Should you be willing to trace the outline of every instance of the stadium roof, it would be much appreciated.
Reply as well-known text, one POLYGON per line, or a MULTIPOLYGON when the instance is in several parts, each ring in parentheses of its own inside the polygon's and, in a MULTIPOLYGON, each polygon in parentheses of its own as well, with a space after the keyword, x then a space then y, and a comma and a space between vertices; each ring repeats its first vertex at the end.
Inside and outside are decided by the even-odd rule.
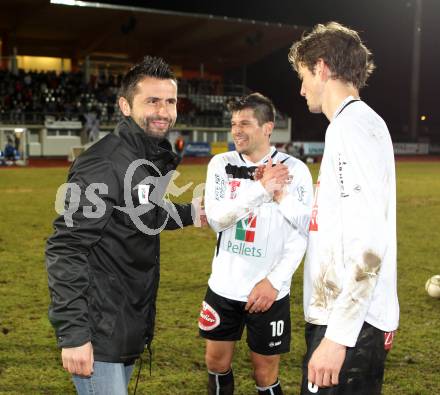
POLYGON ((242 65, 252 63, 283 47, 287 46, 300 36, 304 28, 298 26, 201 14, 192 14, 135 7, 120 6, 107 4, 69 0, 16 0, 0 2, 0 31, 10 49, 16 45, 19 55, 29 55, 67 57, 81 60, 88 54, 94 59, 125 60, 131 62, 136 61, 146 54, 162 56, 169 62, 188 68, 198 68, 202 62, 208 71, 219 72, 242 65), (76 6, 70 6, 52 3, 63 3, 76 6))

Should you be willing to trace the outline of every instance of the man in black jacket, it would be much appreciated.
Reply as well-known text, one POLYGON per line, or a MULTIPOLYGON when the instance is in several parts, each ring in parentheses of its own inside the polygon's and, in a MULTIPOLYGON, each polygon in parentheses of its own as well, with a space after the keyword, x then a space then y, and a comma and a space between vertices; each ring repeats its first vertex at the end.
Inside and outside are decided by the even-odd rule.
POLYGON ((155 305, 159 281, 159 234, 162 229, 173 229, 192 224, 197 210, 194 204, 175 205, 162 199, 170 177, 169 172, 175 169, 179 161, 165 136, 176 120, 177 85, 174 75, 167 64, 160 58, 147 57, 131 69, 123 78, 119 98, 119 106, 125 118, 117 125, 114 134, 109 134, 78 157, 69 171, 64 213, 54 221, 55 233, 48 239, 46 253, 51 304, 49 310, 49 318, 56 331, 58 344, 62 351, 63 367, 71 373, 78 393, 111 394, 125 394, 135 360, 152 340, 155 315, 155 305))

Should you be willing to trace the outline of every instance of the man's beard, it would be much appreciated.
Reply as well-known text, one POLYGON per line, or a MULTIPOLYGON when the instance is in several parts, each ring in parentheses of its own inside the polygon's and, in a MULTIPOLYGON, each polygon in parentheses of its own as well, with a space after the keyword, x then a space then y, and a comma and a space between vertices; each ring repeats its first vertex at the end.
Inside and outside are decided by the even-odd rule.
POLYGON ((155 116, 157 117, 149 117, 143 118, 139 120, 138 124, 148 137, 158 140, 162 140, 168 136, 170 129, 174 126, 175 122, 170 118, 165 117, 161 117, 155 116), (154 130, 156 129, 150 125, 155 121, 162 121, 168 123, 168 127, 163 130, 154 130))

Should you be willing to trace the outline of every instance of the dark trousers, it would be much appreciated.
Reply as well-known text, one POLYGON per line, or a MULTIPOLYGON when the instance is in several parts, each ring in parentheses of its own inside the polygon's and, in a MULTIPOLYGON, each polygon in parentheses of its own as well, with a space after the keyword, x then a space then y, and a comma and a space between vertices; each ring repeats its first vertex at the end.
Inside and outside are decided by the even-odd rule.
POLYGON ((308 388, 308 363, 314 351, 319 345, 325 334, 327 327, 322 325, 306 324, 305 335, 307 350, 303 360, 303 374, 301 390, 301 395, 308 395, 315 393, 322 395, 380 395, 383 381, 385 360, 388 352, 385 348, 385 333, 365 322, 360 333, 355 347, 347 347, 346 357, 339 375, 339 385, 328 388, 319 388, 318 392, 311 392, 308 388))

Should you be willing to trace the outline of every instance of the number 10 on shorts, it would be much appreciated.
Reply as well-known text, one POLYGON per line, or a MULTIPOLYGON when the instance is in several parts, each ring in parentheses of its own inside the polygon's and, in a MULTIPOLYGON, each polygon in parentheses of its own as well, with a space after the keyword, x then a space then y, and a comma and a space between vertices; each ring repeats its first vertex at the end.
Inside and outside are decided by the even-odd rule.
POLYGON ((274 321, 270 322, 270 324, 272 327, 272 337, 282 336, 284 329, 284 321, 282 320, 278 320, 280 321, 274 321))

